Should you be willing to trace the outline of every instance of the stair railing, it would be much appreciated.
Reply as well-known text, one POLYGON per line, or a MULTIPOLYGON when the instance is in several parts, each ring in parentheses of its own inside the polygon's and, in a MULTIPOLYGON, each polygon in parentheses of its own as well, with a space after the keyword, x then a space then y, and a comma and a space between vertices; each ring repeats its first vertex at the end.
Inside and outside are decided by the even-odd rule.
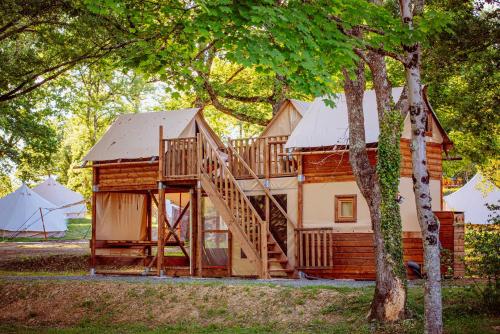
MULTIPOLYGON (((297 227, 296 223, 288 214, 281 205, 272 194, 262 181, 233 146, 231 142, 229 142, 228 147, 229 152, 232 157, 232 161, 239 161, 241 165, 252 178, 264 192, 271 202, 276 206, 283 216, 287 219, 287 223, 291 226, 295 236, 295 231, 297 227)), ((282 253, 284 255, 288 258, 287 254, 283 250, 278 242, 276 245, 282 253)), ((265 170, 265 174, 269 177, 269 170, 265 170)), ((295 256, 297 257, 298 253, 297 252, 298 250, 296 246, 295 256)), ((269 226, 267 223, 267 227, 269 230, 269 226)), ((265 156, 269 156, 266 153, 265 156)))
POLYGON ((200 172, 214 185, 217 190, 218 195, 222 198, 240 228, 247 239, 253 246, 262 261, 262 270, 267 276, 267 224, 259 215, 248 198, 245 194, 229 169, 227 165, 226 154, 207 138, 205 133, 200 133, 198 138, 201 151, 198 157, 201 157, 200 166, 200 172))

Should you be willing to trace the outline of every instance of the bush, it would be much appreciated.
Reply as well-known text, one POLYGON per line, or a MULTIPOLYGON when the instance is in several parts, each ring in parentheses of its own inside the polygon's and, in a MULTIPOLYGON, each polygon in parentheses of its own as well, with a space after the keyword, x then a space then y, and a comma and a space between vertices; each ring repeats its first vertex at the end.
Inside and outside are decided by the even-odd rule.
POLYGON ((487 205, 491 212, 488 225, 474 226, 468 226, 467 231, 465 235, 466 255, 465 261, 467 274, 475 278, 481 278, 486 280, 486 284, 475 284, 474 290, 481 298, 485 307, 491 310, 500 310, 500 215, 499 213, 500 205, 487 205))

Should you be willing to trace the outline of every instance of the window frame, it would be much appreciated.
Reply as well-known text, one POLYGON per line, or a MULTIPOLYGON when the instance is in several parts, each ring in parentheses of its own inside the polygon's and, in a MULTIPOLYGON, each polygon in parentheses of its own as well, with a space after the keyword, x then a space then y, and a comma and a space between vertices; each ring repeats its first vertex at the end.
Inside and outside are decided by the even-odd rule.
POLYGON ((334 212, 335 223, 356 223, 357 221, 357 194, 349 194, 347 195, 335 195, 334 212), (340 208, 340 203, 348 201, 349 199, 353 204, 353 216, 351 217, 344 217, 340 216, 339 210, 340 208))

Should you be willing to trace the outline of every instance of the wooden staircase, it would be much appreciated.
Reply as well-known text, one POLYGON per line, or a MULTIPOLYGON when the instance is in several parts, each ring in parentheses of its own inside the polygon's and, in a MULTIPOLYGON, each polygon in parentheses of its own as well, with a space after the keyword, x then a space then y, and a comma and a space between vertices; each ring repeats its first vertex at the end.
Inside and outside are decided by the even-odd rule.
MULTIPOLYGON (((198 162, 199 178, 201 185, 226 223, 234 238, 239 241, 243 250, 250 262, 254 263, 259 272, 259 276, 263 278, 275 277, 290 278, 295 276, 295 271, 290 265, 287 257, 269 230, 268 222, 262 219, 253 205, 241 188, 228 167, 227 155, 222 151, 226 148, 218 148, 203 131, 198 134, 198 162)), ((229 153, 238 155, 230 149, 229 153)))

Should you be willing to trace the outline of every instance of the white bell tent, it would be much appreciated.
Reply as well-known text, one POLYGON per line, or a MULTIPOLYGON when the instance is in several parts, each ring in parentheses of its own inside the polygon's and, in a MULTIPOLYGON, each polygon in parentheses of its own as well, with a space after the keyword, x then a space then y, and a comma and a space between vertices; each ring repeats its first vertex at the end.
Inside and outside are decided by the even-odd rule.
POLYGON ((463 211, 464 213, 464 219, 466 223, 477 224, 487 224, 489 216, 493 213, 486 206, 486 204, 491 204, 500 205, 500 191, 494 184, 487 180, 480 174, 478 173, 468 182, 462 187, 453 193, 444 197, 445 206, 448 210, 463 211))
POLYGON ((33 191, 37 193, 46 199, 59 207, 65 207, 61 209, 67 218, 81 218, 85 216, 87 209, 82 195, 67 188, 49 176, 44 182, 36 186, 33 191))
POLYGON ((63 237, 67 228, 65 214, 55 205, 33 191, 24 184, 14 192, 0 199, 0 235, 3 237, 42 237, 46 236, 55 237, 63 237))

